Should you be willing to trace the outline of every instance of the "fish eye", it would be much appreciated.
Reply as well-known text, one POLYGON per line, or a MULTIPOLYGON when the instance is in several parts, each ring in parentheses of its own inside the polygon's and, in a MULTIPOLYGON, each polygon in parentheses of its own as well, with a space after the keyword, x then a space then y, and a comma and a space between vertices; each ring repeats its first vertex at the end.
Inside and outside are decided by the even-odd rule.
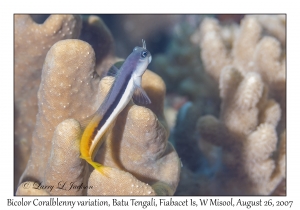
POLYGON ((143 58, 147 57, 148 53, 147 51, 142 51, 141 54, 142 59, 143 58))

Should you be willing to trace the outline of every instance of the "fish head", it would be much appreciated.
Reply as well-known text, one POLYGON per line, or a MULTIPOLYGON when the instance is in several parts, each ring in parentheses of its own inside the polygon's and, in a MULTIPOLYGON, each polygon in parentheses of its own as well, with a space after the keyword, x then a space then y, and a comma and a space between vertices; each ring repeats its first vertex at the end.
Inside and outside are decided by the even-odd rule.
POLYGON ((132 56, 137 61, 136 66, 133 73, 137 76, 142 76, 145 71, 150 63, 152 59, 151 53, 146 49, 146 44, 144 40, 143 41, 143 47, 138 47, 138 46, 133 49, 132 56))

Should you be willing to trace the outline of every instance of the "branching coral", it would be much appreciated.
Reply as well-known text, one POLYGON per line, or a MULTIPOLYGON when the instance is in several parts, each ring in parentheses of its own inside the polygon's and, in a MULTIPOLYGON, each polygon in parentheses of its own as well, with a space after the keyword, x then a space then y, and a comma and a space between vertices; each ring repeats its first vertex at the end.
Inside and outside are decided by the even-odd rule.
MULTIPOLYGON (((262 36, 263 26, 259 23, 258 19, 263 18, 260 16, 247 16, 242 20, 240 30, 235 33, 233 41, 230 47, 226 46, 221 35, 222 28, 219 25, 215 19, 205 19, 201 25, 200 30, 193 35, 195 40, 202 40, 199 42, 202 49, 201 56, 206 68, 206 70, 217 82, 219 80, 222 69, 227 65, 232 65, 244 75, 251 71, 259 73, 263 80, 263 81, 268 87, 270 97, 275 99, 279 103, 282 110, 282 115, 279 127, 281 133, 285 128, 285 113, 286 107, 285 103, 286 99, 285 88, 286 84, 285 63, 285 50, 281 46, 279 41, 273 37, 267 36, 262 36), (200 37, 198 39, 194 37, 200 37)), ((272 19, 277 18, 272 16, 270 18, 272 19)), ((278 17, 282 20, 282 15, 278 17)))
POLYGON ((243 194, 261 194, 266 195, 271 193, 285 176, 285 163, 284 142, 277 148, 277 141, 276 126, 280 118, 280 106, 273 100, 267 99, 263 92, 263 84, 261 78, 257 73, 249 72, 244 77, 237 71, 229 67, 222 71, 220 82, 221 90, 221 96, 223 100, 220 121, 211 116, 200 117, 197 126, 201 135, 201 141, 206 141, 215 145, 223 148, 222 160, 223 166, 227 170, 222 170, 216 179, 219 181, 227 177, 223 182, 223 191, 218 193, 243 194), (274 158, 273 153, 278 150, 279 154, 274 158), (243 184, 243 189, 238 188, 243 184))
MULTIPOLYGON (((174 194, 179 178, 180 165, 178 157, 172 146, 167 142, 168 130, 165 125, 163 114, 163 103, 165 88, 163 81, 156 75, 148 70, 143 77, 143 86, 151 99, 152 103, 148 108, 138 106, 131 103, 121 113, 107 138, 105 145, 100 150, 97 160, 107 166, 112 167, 109 177, 105 177, 96 171, 91 173, 85 161, 79 158, 79 142, 85 121, 98 107, 103 100, 114 78, 106 77, 101 80, 95 70, 95 57, 94 52, 90 45, 80 40, 64 40, 56 43, 49 51, 44 64, 41 83, 38 94, 39 108, 35 130, 33 136, 32 153, 26 169, 20 181, 39 181, 45 186, 57 185, 62 181, 68 183, 75 182, 79 185, 90 186, 92 188, 79 191, 75 189, 68 191, 60 189, 53 190, 45 189, 49 194, 54 195, 70 194, 111 195, 174 194)), ((17 194, 22 194, 23 183, 18 188, 17 194)))
MULTIPOLYGON (((200 40, 199 44, 202 50, 201 55, 206 70, 212 77, 218 81, 223 67, 230 64, 234 65, 237 69, 243 73, 251 71, 255 71, 261 74, 265 82, 270 83, 275 83, 281 81, 285 81, 285 56, 281 54, 281 49, 279 41, 272 37, 267 36, 261 37, 261 33, 264 27, 258 23, 256 16, 246 16, 242 21, 240 29, 234 28, 232 34, 233 37, 231 46, 226 45, 224 41, 225 39, 222 35, 222 31, 227 30, 227 27, 222 28, 215 19, 205 19, 197 32, 193 35, 192 40, 197 43, 200 40)), ((280 88, 284 88, 283 84, 280 88)))
POLYGON ((273 36, 280 41, 280 42, 284 47, 286 44, 286 15, 282 14, 284 15, 255 15, 255 16, 261 25, 262 25, 265 32, 265 33, 273 36))
MULTIPOLYGON (((225 26, 221 27, 217 20, 207 17, 190 39, 201 48, 201 56, 206 71, 213 79, 219 83, 220 95, 222 101, 219 119, 210 115, 199 118, 197 125, 199 152, 205 157, 206 161, 201 167, 207 167, 213 178, 209 178, 203 173, 188 176, 195 176, 199 179, 198 183, 202 189, 197 191, 206 194, 225 194, 270 195, 285 178, 285 58, 285 51, 279 41, 275 37, 266 36, 262 33, 266 26, 261 23, 261 16, 246 16, 241 22, 240 27, 234 26, 225 26)), ((181 190, 178 194, 184 194, 181 190)), ((268 27, 267 31, 272 30, 268 27)), ((278 17, 269 17, 273 19, 278 17)))
POLYGON ((204 140, 222 147, 224 152, 222 160, 225 166, 228 168, 232 177, 239 178, 231 183, 229 178, 227 181, 234 193, 257 194, 270 194, 285 176, 285 155, 283 151, 285 143, 284 138, 280 140, 280 146, 277 147, 278 136, 277 132, 282 133, 285 128, 285 62, 281 52, 280 44, 275 38, 266 36, 261 37, 262 27, 256 17, 246 16, 242 21, 238 34, 233 42, 231 52, 225 45, 220 34, 221 28, 215 20, 211 19, 206 19, 202 24, 200 30, 201 37, 202 57, 207 72, 219 81, 220 95, 222 99, 221 113, 219 121, 212 117, 202 117, 198 122, 198 128, 203 141, 204 140), (233 186, 240 181, 240 182, 247 184, 243 191, 233 186), (278 123, 281 118, 281 126, 277 127, 278 123), (214 44, 210 44, 212 40, 214 40, 214 44), (274 97, 274 100, 267 97, 274 97))

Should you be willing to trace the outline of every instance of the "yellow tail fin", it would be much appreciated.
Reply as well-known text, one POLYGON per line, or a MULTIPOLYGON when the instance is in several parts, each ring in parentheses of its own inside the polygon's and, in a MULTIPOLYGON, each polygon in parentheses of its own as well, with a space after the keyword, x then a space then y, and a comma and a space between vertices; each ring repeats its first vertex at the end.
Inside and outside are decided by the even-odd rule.
POLYGON ((89 157, 85 157, 81 156, 79 157, 85 160, 99 172, 103 175, 109 178, 110 168, 111 167, 108 167, 94 161, 91 161, 93 160, 89 157))

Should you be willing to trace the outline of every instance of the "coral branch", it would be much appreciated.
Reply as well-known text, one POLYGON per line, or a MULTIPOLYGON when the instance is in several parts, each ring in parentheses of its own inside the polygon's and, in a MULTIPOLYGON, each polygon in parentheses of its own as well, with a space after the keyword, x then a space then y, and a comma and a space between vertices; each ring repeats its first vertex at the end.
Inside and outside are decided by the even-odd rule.
MULTIPOLYGON (((44 176, 43 184, 47 186, 63 186, 65 182, 69 183, 73 183, 78 186, 82 183, 86 184, 87 169, 85 161, 79 158, 80 154, 79 150, 78 150, 80 143, 82 132, 80 125, 76 120, 71 119, 67 119, 58 125, 55 130, 52 142, 52 148, 44 176)), ((72 189, 70 190, 66 187, 67 190, 62 190, 58 188, 54 188, 50 193, 52 195, 79 195, 86 194, 86 189, 72 189)))

